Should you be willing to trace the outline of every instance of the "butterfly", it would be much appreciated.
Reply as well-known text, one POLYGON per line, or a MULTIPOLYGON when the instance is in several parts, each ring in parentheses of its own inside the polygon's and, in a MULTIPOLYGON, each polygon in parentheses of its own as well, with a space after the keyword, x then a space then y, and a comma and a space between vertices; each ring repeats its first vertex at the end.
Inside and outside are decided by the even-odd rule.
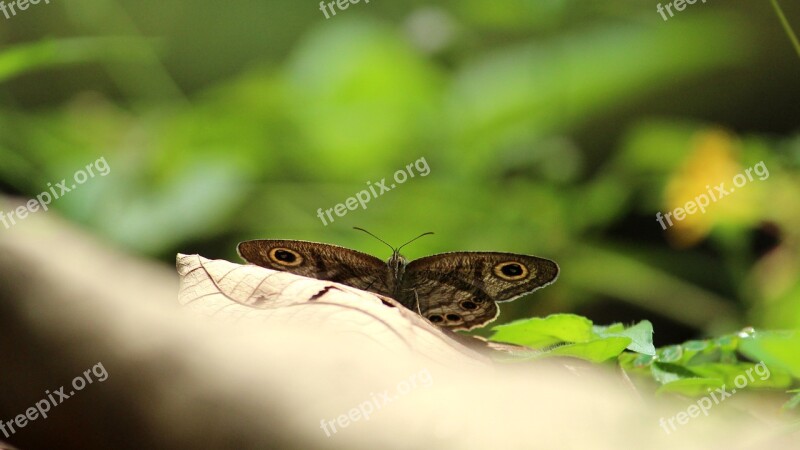
MULTIPOLYGON (((368 254, 335 245, 297 240, 251 240, 239 243, 237 249, 240 256, 247 262, 263 267, 307 277, 341 283, 355 288, 393 298, 407 308, 418 313, 434 324, 453 330, 468 330, 482 326, 494 320, 499 313, 497 302, 510 301, 554 282, 559 274, 559 266, 551 260, 533 256, 498 252, 453 252, 437 254, 409 261, 398 252, 413 239, 397 249, 392 247, 393 253, 387 262, 368 254)), ((385 242, 368 231, 355 227, 385 242)), ((434 233, 425 233, 417 238, 434 233)))

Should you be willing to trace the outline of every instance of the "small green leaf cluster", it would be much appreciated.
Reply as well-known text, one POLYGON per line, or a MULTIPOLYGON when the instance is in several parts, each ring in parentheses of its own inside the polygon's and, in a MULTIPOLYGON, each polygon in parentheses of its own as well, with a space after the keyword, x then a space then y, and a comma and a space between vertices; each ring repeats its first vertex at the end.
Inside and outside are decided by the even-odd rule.
MULTIPOLYGON (((568 356, 596 363, 615 361, 627 373, 653 380, 657 386, 656 393, 672 393, 695 397, 701 396, 712 390, 726 386, 742 389, 763 389, 786 390, 800 383, 800 334, 797 330, 781 331, 759 331, 749 328, 736 333, 703 340, 693 340, 656 349, 653 344, 653 326, 647 319, 629 327, 618 323, 608 326, 597 326, 585 317, 569 314, 557 314, 542 318, 532 318, 494 327, 491 340, 521 345, 531 349, 514 356, 526 359, 536 359, 555 356, 568 356)), ((785 409, 793 409, 800 405, 800 388, 787 391, 795 395, 784 405, 785 409)))

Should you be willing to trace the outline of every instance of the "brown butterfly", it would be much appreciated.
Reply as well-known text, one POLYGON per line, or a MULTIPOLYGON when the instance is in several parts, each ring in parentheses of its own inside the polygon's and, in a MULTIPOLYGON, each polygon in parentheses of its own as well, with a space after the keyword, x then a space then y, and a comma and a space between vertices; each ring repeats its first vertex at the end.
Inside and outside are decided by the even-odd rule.
MULTIPOLYGON (((560 269, 554 261, 533 256, 496 252, 454 252, 432 255, 408 262, 399 252, 407 244, 395 249, 387 262, 367 254, 335 245, 295 240, 252 240, 239 243, 237 248, 239 255, 248 262, 263 267, 317 279, 336 282, 393 298, 407 308, 420 314, 434 324, 454 330, 467 330, 482 326, 494 320, 499 313, 497 302, 510 301, 554 282, 560 269)), ((355 227, 385 242, 368 231, 355 227)))

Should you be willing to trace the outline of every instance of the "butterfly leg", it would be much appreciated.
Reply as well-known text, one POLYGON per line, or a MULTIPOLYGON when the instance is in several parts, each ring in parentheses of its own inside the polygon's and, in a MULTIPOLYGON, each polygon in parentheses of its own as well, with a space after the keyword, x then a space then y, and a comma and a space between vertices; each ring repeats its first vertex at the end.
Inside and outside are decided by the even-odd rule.
POLYGON ((410 289, 413 291, 415 298, 416 307, 419 315, 422 316, 419 300, 418 296, 417 291, 416 289, 410 289))

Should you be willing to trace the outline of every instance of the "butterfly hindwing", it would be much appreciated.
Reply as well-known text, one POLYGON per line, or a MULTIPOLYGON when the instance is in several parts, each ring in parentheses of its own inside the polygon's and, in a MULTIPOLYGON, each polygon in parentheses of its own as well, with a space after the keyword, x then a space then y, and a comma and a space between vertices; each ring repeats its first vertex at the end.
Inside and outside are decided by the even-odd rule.
POLYGON ((470 329, 481 326, 495 319, 499 311, 496 302, 509 301, 534 291, 553 282, 557 277, 559 269, 555 262, 533 256, 494 252, 453 252, 434 255, 412 261, 407 265, 399 290, 398 301, 415 311, 418 306, 421 314, 433 323, 452 329, 470 329))

